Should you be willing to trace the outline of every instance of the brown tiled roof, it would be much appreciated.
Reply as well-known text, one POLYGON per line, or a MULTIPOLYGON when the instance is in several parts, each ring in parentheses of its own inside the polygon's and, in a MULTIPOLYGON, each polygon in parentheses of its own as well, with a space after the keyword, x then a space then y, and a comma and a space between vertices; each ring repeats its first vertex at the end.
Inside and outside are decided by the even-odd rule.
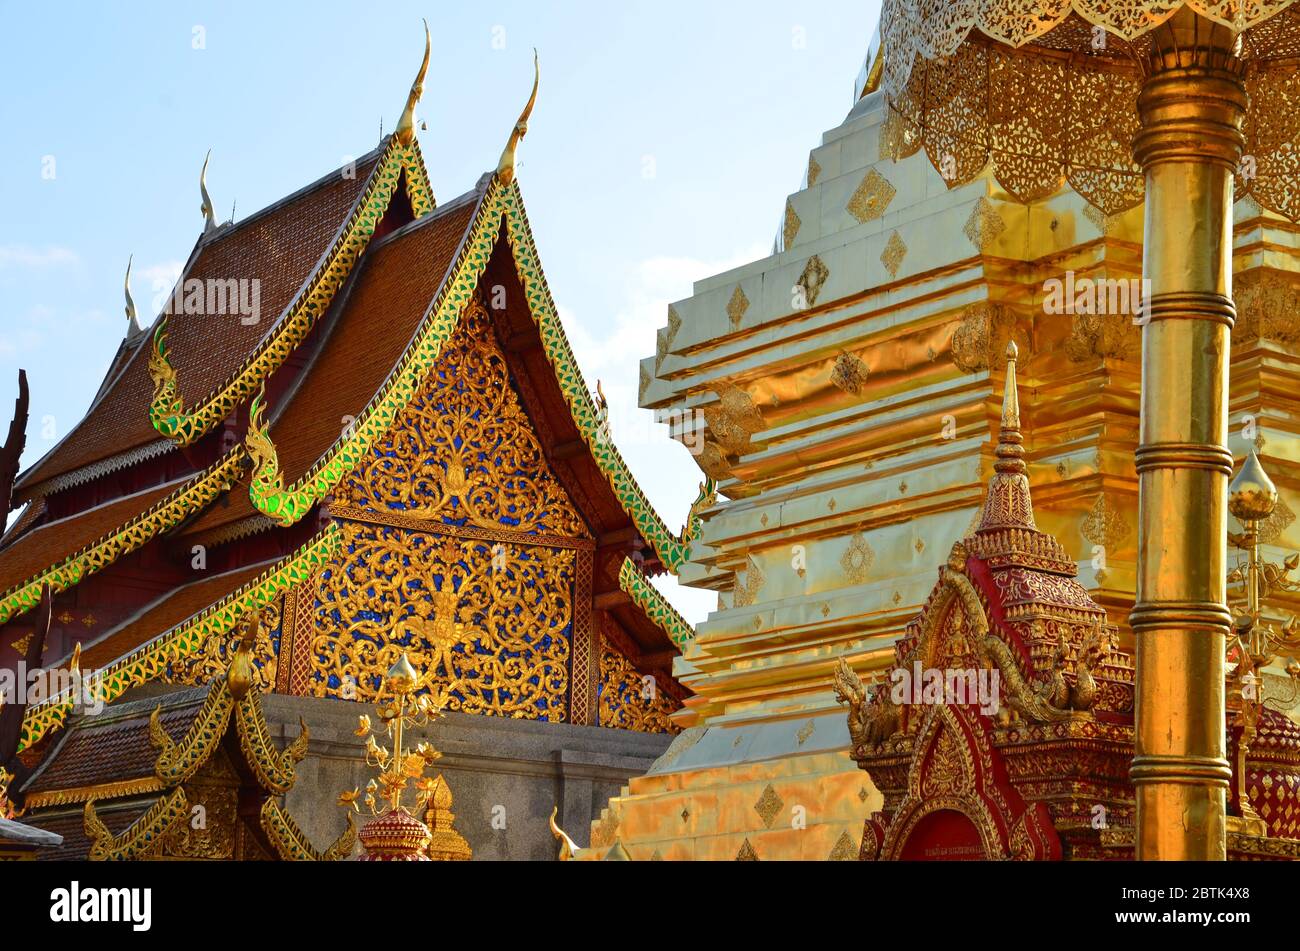
MULTIPOLYGON (((22 819, 25 823, 63 836, 63 841, 60 846, 35 851, 35 857, 42 861, 73 861, 86 859, 90 849, 90 842, 84 831, 83 806, 62 808, 51 815, 36 815, 22 819)), ((113 835, 121 835, 155 803, 157 796, 152 796, 117 808, 99 808, 96 813, 113 835)))
POLYGON ((174 481, 121 498, 60 520, 44 524, 28 532, 0 551, 0 592, 6 591, 29 580, 39 572, 59 562, 106 535, 183 485, 186 480, 174 481))
MULTIPOLYGON (((261 320, 246 326, 238 316, 172 315, 168 328, 170 355, 186 405, 205 396, 237 370, 274 326, 329 248, 365 186, 379 156, 373 154, 358 166, 354 178, 334 173, 306 189, 216 235, 200 247, 183 279, 218 280, 259 279, 261 320)), ((124 370, 64 440, 19 479, 20 490, 158 439, 147 414, 155 390, 147 369, 153 335, 143 334, 124 370)))
POLYGON ((154 709, 162 704, 161 724, 175 742, 183 738, 207 697, 208 687, 199 687, 148 700, 131 701, 116 708, 110 706, 98 715, 84 715, 70 726, 66 736, 49 755, 49 759, 24 786, 24 794, 79 789, 89 786, 152 777, 159 752, 149 740, 149 719, 154 709))
MULTIPOLYGON (((287 485, 305 474, 340 437, 346 417, 357 417, 375 395, 404 352, 445 277, 478 206, 476 194, 469 200, 456 200, 370 249, 339 313, 333 315, 327 338, 289 401, 271 421, 271 435, 287 485)), ((234 491, 230 506, 211 508, 189 530, 199 533, 256 514, 246 491, 234 491)))
POLYGON ((229 572, 204 578, 176 589, 147 605, 138 615, 123 622, 83 648, 80 664, 83 670, 90 671, 98 669, 129 653, 153 638, 170 630, 231 593, 269 568, 273 561, 243 567, 229 572))

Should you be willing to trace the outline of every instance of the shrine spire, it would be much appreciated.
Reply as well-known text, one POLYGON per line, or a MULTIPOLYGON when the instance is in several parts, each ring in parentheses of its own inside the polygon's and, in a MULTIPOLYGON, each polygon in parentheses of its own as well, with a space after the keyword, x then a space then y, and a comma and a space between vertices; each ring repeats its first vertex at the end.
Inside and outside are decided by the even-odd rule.
POLYGON ((125 314, 128 320, 128 336, 133 336, 139 333, 141 329, 138 320, 136 306, 131 293, 130 282, 133 254, 128 258, 128 264, 124 279, 125 307, 125 314))
POLYGON ((990 483, 978 531, 1014 528, 1037 530, 1034 520, 1027 465, 1024 460, 1016 370, 1018 346, 1012 341, 1007 345, 1007 367, 998 441, 996 449, 995 473, 990 483))

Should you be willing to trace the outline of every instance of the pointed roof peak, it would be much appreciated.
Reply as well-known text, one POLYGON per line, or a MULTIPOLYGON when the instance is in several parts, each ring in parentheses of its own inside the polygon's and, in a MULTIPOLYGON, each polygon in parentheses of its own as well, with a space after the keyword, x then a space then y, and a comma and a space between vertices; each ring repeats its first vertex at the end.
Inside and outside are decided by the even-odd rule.
MULTIPOLYGON (((422 63, 408 95, 408 100, 398 122, 394 134, 399 145, 408 146, 415 140, 415 106, 422 96, 431 54, 431 39, 427 20, 423 20, 425 36, 425 49, 422 63)), ((382 137, 382 118, 381 120, 381 139, 382 137)))
POLYGON ((141 329, 138 319, 136 307, 130 288, 130 283, 133 255, 128 258, 128 264, 124 279, 125 307, 125 314, 128 320, 128 337, 132 337, 140 333, 141 329))
POLYGON ((1006 350, 1007 369, 998 440, 996 451, 995 473, 990 483, 977 532, 1010 528, 1018 528, 1036 531, 1028 475, 1028 468, 1025 462, 1016 370, 1018 346, 1012 340, 1006 350))

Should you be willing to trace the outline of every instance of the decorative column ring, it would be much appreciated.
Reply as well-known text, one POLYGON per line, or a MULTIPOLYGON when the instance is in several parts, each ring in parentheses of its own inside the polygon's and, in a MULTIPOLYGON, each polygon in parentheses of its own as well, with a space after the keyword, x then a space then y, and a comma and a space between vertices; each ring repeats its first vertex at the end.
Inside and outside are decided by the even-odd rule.
POLYGON ((1137 796, 1137 858, 1147 860, 1222 860, 1226 858, 1225 806, 1231 775, 1225 747, 1224 653, 1232 619, 1226 603, 1226 496, 1233 460, 1226 447, 1229 350, 1235 311, 1231 296, 1233 177, 1245 146, 1241 129, 1247 100, 1232 33, 1184 9, 1154 32, 1138 106, 1142 128, 1134 141, 1134 155, 1146 175, 1144 273, 1149 291, 1144 313, 1140 445, 1136 453, 1140 517, 1137 600, 1130 617, 1137 645, 1137 743, 1131 773, 1137 796))

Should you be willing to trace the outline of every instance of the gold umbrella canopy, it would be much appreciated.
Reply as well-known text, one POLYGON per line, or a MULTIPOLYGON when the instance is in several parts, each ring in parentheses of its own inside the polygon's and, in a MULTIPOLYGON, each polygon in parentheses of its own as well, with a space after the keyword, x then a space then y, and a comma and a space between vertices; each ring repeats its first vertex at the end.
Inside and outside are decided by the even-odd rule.
POLYGON ((906 158, 922 148, 951 188, 974 180, 991 164, 994 178, 1015 199, 1028 203, 1054 194, 1065 182, 1107 216, 1129 209, 1143 201, 1143 173, 1133 158, 1132 141, 1139 131, 1138 96, 1157 56, 1167 55, 1167 45, 1153 42, 1155 32, 1184 8, 1199 15, 1207 41, 1212 32, 1230 32, 1233 66, 1240 71, 1248 100, 1243 127, 1245 146, 1235 182, 1235 198, 1252 197, 1261 207, 1300 222, 1300 9, 1300 0, 906 0, 884 0, 881 22, 882 56, 880 83, 891 109, 881 137, 882 158, 906 158))

